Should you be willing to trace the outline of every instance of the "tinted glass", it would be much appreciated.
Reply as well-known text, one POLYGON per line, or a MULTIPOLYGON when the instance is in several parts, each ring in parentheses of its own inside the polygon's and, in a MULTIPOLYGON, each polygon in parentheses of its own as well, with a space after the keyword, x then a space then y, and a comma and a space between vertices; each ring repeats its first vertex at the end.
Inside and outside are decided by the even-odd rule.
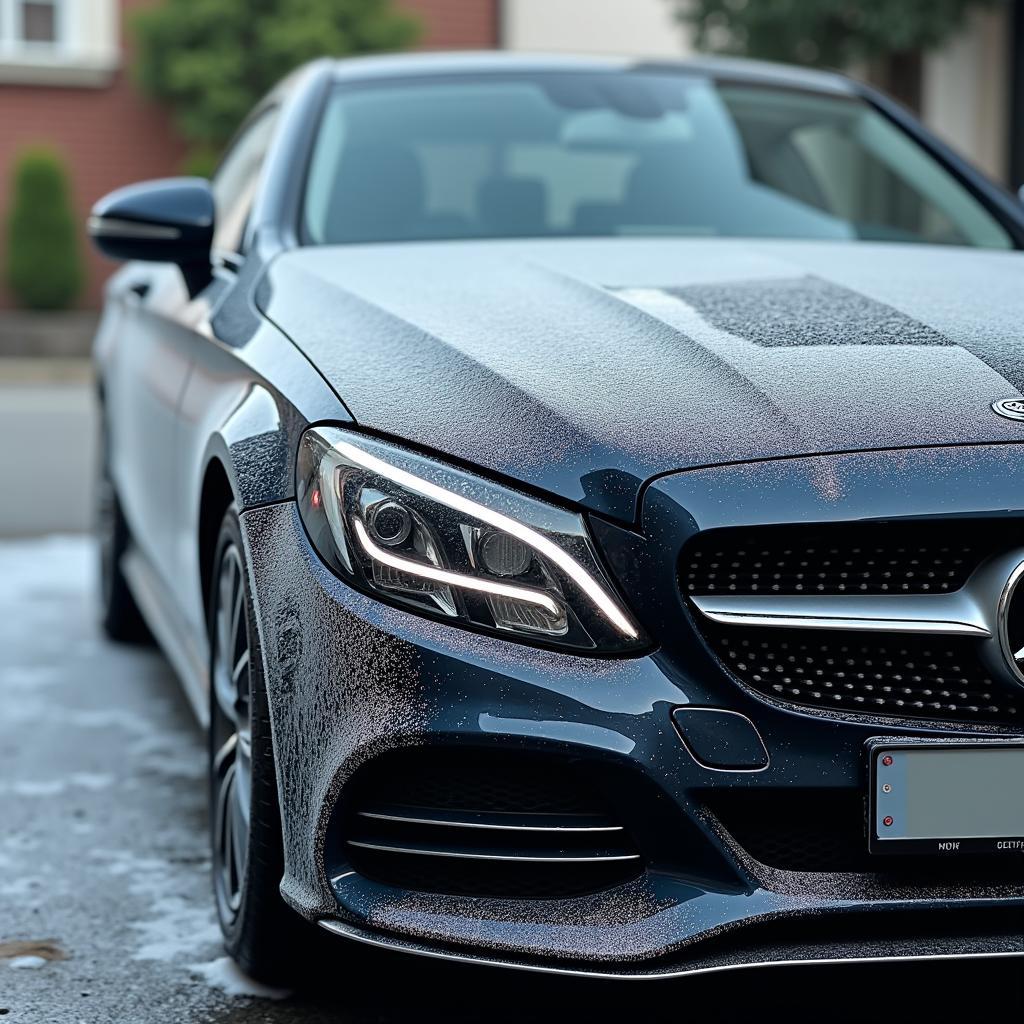
POLYGON ((946 169, 873 108, 854 98, 763 87, 718 86, 702 78, 636 73, 561 73, 545 75, 434 79, 339 88, 325 111, 307 183, 304 224, 313 243, 350 243, 432 239, 636 235, 715 236, 886 240, 1009 248, 1012 241, 997 221, 946 169))
POLYGON ((216 224, 213 245, 215 250, 240 252, 244 229, 256 192, 262 167, 272 139, 277 120, 277 108, 271 108, 260 115, 245 129, 225 155, 211 182, 216 211, 216 224))

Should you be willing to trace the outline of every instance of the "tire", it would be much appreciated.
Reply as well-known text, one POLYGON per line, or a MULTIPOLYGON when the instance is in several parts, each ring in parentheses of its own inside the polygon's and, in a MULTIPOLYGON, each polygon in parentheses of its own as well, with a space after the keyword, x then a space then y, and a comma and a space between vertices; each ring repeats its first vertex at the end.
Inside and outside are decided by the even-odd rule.
POLYGON ((223 518, 215 550, 209 604, 211 702, 209 740, 210 823, 214 897, 226 951, 248 975, 267 985, 292 985, 304 975, 319 943, 316 929, 285 904, 278 890, 283 873, 282 835, 268 703, 237 510, 231 506, 223 518))
POLYGON ((108 638, 118 643, 137 644, 151 644, 153 639, 121 570, 121 559, 130 546, 131 537, 113 481, 104 465, 97 483, 97 535, 99 551, 100 615, 101 626, 108 638))

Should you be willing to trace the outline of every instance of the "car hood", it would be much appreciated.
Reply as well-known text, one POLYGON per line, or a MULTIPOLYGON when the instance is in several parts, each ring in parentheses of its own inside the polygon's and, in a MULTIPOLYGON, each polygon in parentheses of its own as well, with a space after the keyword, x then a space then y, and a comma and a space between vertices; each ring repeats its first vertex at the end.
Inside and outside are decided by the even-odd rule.
POLYGON ((632 521, 643 481, 671 471, 742 461, 832 452, 1021 440, 1024 426, 994 414, 991 402, 1018 394, 1024 384, 1024 254, 924 246, 730 240, 576 239, 530 242, 463 242, 308 248, 286 253, 271 264, 258 292, 258 305, 320 369, 360 425, 434 450, 617 518, 632 521))

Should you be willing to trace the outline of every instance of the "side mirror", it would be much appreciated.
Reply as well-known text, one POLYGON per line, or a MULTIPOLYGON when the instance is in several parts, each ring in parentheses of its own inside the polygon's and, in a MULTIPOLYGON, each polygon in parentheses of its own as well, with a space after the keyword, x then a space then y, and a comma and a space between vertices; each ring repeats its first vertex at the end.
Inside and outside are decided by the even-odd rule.
POLYGON ((209 181, 201 178, 172 178, 134 184, 110 193, 95 204, 88 222, 89 235, 97 248, 110 258, 176 263, 181 269, 191 296, 201 290, 211 280, 211 249, 214 229, 215 205, 209 181))

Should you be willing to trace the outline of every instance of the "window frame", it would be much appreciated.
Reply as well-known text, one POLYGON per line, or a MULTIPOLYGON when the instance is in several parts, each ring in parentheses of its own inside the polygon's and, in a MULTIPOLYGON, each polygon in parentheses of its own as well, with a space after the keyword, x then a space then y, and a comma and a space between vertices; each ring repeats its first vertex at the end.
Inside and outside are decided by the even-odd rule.
POLYGON ((0 0, 0 58, 33 55, 43 56, 65 52, 68 48, 68 0, 0 0), (32 41, 24 39, 24 6, 31 1, 45 3, 54 8, 54 41, 32 41))

